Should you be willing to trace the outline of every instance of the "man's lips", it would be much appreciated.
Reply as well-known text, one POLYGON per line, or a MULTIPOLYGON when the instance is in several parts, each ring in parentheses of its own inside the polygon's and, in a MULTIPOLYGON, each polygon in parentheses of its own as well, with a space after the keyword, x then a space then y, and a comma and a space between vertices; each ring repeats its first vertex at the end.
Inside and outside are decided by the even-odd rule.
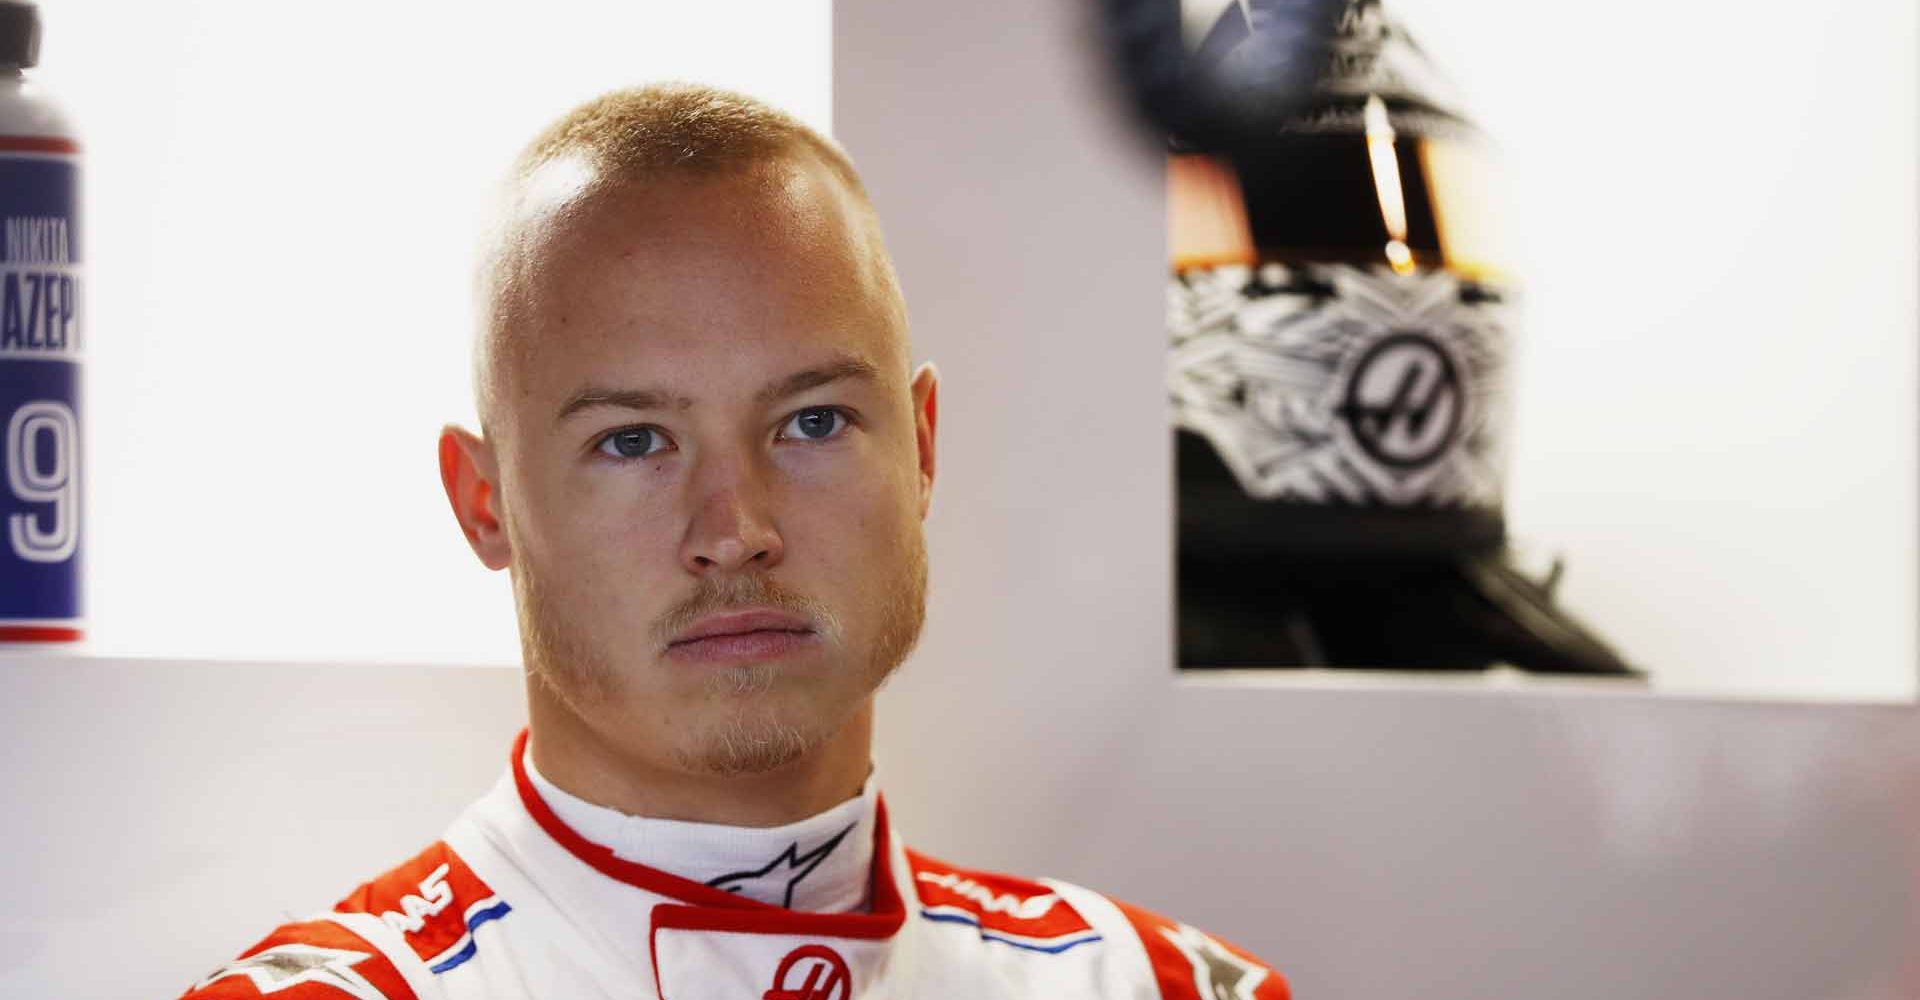
POLYGON ((792 652, 818 639, 809 622, 795 616, 766 608, 710 615, 697 620, 669 643, 666 653, 676 659, 713 663, 764 661, 792 652))
POLYGON ((702 617, 673 638, 669 646, 717 636, 737 635, 761 631, 809 633, 813 631, 811 624, 796 616, 768 609, 750 609, 741 611, 718 613, 702 617))

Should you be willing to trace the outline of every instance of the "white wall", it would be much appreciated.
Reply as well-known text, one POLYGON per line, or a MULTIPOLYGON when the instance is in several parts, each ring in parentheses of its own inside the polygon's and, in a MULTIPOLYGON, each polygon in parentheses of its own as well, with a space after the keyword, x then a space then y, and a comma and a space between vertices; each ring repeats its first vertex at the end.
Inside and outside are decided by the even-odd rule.
POLYGON ((215 663, 63 657, 0 651, 0 745, 8 764, 0 773, 0 875, 9 889, 0 906, 0 998, 99 1000, 172 997, 286 920, 326 909, 357 885, 412 856, 440 836, 455 814, 505 772, 511 739, 525 720, 518 673, 494 668, 407 667, 384 664, 215 663))
POLYGON ((1388 0, 1467 91, 1474 110, 1503 148, 1527 304, 1520 362, 1510 515, 1516 536, 1568 556, 1567 602, 1652 671, 1661 690, 1912 699, 1920 673, 1916 639, 1920 458, 1916 284, 1920 23, 1909 0, 1803 5, 1635 0, 1581 7, 1474 0, 1388 0))
POLYGON ((681 77, 736 88, 777 103, 818 127, 830 127, 828 0, 747 0, 723 4, 365 0, 291 6, 242 0, 45 0, 44 82, 78 114, 87 151, 90 384, 85 409, 89 602, 94 652, 150 656, 517 663, 518 649, 506 577, 486 573, 466 550, 438 486, 434 439, 442 422, 472 420, 466 363, 470 325, 469 270, 489 186, 539 126, 576 102, 616 86, 681 77))

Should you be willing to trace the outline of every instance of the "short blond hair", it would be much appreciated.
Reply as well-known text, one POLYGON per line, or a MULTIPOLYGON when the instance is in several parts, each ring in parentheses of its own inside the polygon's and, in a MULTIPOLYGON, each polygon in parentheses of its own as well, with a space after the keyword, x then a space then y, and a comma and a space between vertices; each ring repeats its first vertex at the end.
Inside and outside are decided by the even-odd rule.
POLYGON ((549 125, 526 147, 516 162, 515 175, 524 179, 548 163, 566 156, 582 156, 601 173, 631 181, 669 172, 714 172, 762 161, 800 148, 814 152, 854 191, 865 197, 864 187, 847 154, 837 143, 777 108, 741 94, 698 84, 663 83, 609 92, 580 105, 549 125))
POLYGON ((515 158, 499 223, 483 249, 476 284, 479 326, 474 347, 474 391, 483 431, 488 429, 496 388, 498 354, 506 333, 500 301, 521 278, 526 248, 516 205, 530 182, 547 167, 572 159, 581 162, 596 188, 649 183, 672 177, 715 174, 748 168, 798 154, 814 156, 832 172, 864 210, 871 225, 876 269, 904 332, 905 311, 893 265, 884 248, 870 198, 850 158, 837 143, 792 116, 752 97, 705 85, 672 82, 615 90, 580 104, 544 128, 515 158))

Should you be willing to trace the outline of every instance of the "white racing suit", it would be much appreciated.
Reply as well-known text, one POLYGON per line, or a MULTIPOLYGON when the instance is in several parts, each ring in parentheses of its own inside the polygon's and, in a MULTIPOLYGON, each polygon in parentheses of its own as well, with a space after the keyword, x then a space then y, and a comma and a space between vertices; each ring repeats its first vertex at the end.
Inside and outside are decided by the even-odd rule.
POLYGON ((878 805, 867 912, 817 913, 783 909, 624 859, 566 826, 542 798, 523 762, 524 732, 508 776, 453 823, 443 839, 308 921, 286 924, 190 988, 183 1000, 342 1000, 476 1000, 480 998, 758 1000, 1162 998, 1166 1000, 1284 1000, 1290 995, 1283 977, 1255 958, 1198 930, 1073 885, 964 870, 904 848, 878 805))

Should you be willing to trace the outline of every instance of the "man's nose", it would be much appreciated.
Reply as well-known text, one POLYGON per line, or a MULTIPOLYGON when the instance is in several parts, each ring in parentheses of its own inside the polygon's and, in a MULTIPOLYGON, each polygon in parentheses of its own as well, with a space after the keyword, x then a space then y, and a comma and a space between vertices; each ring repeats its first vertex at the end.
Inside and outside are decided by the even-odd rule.
POLYGON ((695 507, 680 552, 684 568, 696 574, 770 568, 779 562, 783 553, 782 539, 774 523, 765 484, 751 462, 720 461, 695 476, 695 507))

